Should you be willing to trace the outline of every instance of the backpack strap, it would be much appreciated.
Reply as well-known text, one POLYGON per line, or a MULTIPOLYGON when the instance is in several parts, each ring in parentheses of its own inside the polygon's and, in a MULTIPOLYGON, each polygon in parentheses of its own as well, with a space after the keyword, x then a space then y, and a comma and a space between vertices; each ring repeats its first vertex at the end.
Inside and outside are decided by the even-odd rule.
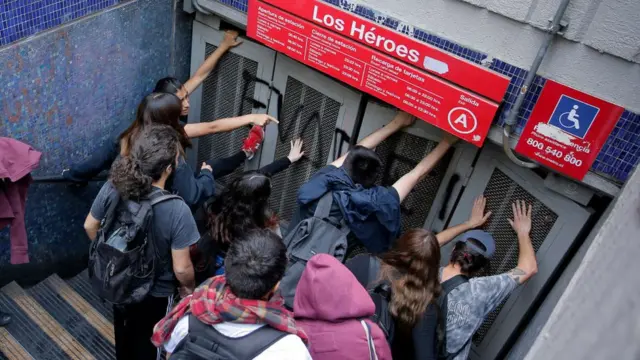
POLYGON ((333 194, 330 190, 321 197, 317 205, 314 213, 314 217, 324 219, 329 217, 331 208, 333 204, 333 194))
POLYGON ((469 282, 468 277, 463 275, 457 275, 441 283, 442 293, 438 300, 438 303, 442 320, 439 325, 443 327, 442 332, 444 336, 443 351, 446 355, 445 360, 451 360, 456 358, 466 347, 470 341, 471 337, 454 353, 448 353, 446 345, 446 323, 448 315, 448 297, 449 293, 461 285, 469 282))
POLYGON ((158 191, 152 192, 149 196, 150 204, 152 207, 162 202, 173 199, 178 199, 182 201, 184 201, 180 196, 173 194, 170 193, 164 190, 160 191, 158 191))
POLYGON ((369 288, 370 284, 372 284, 374 280, 376 280, 378 274, 380 270, 380 261, 377 257, 373 255, 369 255, 369 259, 368 274, 367 279, 369 284, 367 284, 367 288, 369 288))
POLYGON ((211 353, 216 354, 218 347, 220 347, 233 355, 236 359, 253 359, 290 333, 280 331, 266 325, 244 336, 234 338, 223 335, 212 326, 201 322, 195 315, 189 314, 189 334, 185 339, 194 339, 193 342, 185 342, 183 349, 192 353, 205 355, 202 359, 211 359, 211 353))

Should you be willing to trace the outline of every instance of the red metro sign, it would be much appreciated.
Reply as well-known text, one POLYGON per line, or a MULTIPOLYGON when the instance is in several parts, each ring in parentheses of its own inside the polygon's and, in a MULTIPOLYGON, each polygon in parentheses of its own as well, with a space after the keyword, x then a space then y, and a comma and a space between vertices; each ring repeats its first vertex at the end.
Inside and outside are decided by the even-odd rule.
POLYGON ((247 34, 270 47, 337 79, 383 100, 423 120, 476 145, 481 146, 488 132, 498 107, 509 84, 509 79, 482 67, 401 34, 317 0, 298 1, 278 0, 265 0, 270 4, 257 0, 249 0, 248 23, 247 34))

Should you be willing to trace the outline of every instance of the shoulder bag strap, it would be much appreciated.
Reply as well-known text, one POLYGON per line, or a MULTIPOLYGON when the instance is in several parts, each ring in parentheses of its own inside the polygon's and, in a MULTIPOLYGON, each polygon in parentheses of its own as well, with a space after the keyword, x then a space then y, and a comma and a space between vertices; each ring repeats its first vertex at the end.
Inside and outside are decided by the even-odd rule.
POLYGON ((329 217, 330 212, 333 202, 333 194, 330 190, 321 197, 317 205, 314 213, 314 217, 324 219, 329 217))
POLYGON ((438 304, 440 309, 440 313, 443 319, 443 331, 445 335, 444 350, 447 354, 446 360, 456 359, 454 358, 463 351, 471 339, 471 336, 463 346, 454 353, 448 353, 446 346, 446 323, 448 315, 448 294, 453 290, 459 286, 469 281, 467 276, 461 275, 457 275, 441 283, 442 291, 438 304))
POLYGON ((253 359, 261 354, 270 347, 277 342, 289 334, 289 333, 277 330, 267 325, 266 325, 261 328, 250 334, 251 336, 251 341, 247 343, 247 349, 244 353, 248 354, 247 359, 253 359))
POLYGON ((366 334, 369 351, 369 360, 378 360, 378 359, 372 334, 371 333, 371 329, 369 325, 365 320, 361 320, 360 322, 364 329, 366 334))
POLYGON ((442 291, 443 295, 446 296, 453 290, 459 286, 469 281, 467 276, 462 275, 457 275, 441 283, 442 291))

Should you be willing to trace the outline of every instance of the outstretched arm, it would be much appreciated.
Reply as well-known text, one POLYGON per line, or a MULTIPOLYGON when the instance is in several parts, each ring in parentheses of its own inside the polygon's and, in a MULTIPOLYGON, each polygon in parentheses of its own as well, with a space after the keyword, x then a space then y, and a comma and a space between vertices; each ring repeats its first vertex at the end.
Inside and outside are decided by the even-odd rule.
POLYGON ((271 122, 278 123, 277 119, 265 114, 250 114, 237 117, 221 119, 209 122, 192 123, 184 125, 184 130, 189 138, 194 138, 211 134, 216 133, 231 131, 244 126, 250 125, 265 126, 271 122))
POLYGON ((393 186, 399 194, 400 202, 402 202, 415 186, 421 180, 433 169, 453 144, 457 141, 456 137, 447 134, 441 142, 437 145, 435 149, 430 152, 416 167, 406 174, 393 184, 393 186))
POLYGON ((527 206, 524 201, 516 201, 512 206, 514 216, 513 220, 509 219, 509 223, 517 234, 519 245, 519 254, 517 267, 508 272, 509 276, 515 280, 520 285, 536 274, 538 270, 536 257, 530 237, 531 223, 531 219, 532 205, 527 206))
POLYGON ((238 34, 236 31, 226 31, 223 40, 216 50, 208 57, 195 73, 184 85, 185 89, 187 90, 188 94, 192 94, 197 89, 213 70, 221 57, 230 49, 242 43, 242 40, 237 40, 238 34))
MULTIPOLYGON (((415 122, 415 118, 408 113, 399 111, 396 115, 393 120, 383 127, 366 137, 358 143, 358 145, 371 149, 376 147, 394 133, 406 127, 410 126, 415 122)), ((349 153, 343 155, 332 163, 330 164, 336 167, 341 167, 348 154, 349 153)))
POLYGON ((488 220, 492 213, 491 210, 485 214, 486 198, 482 195, 481 195, 475 199, 469 219, 465 223, 450 227, 437 234, 436 237, 441 247, 447 244, 461 234, 465 232, 481 226, 488 220))
POLYGON ((267 176, 271 177, 287 169, 289 166, 298 161, 303 157, 304 153, 302 149, 303 145, 303 141, 300 137, 295 140, 291 141, 291 149, 288 156, 279 159, 259 169, 258 172, 267 176))

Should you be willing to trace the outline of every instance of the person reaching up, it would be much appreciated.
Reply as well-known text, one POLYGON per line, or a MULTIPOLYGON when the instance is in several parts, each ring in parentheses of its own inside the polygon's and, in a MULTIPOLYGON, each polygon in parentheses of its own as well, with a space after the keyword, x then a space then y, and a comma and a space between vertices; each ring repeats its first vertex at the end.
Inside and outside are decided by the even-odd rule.
MULTIPOLYGON (((180 118, 188 115, 190 107, 189 97, 203 82, 213 70, 222 56, 232 48, 239 45, 243 42, 237 39, 238 33, 234 31, 227 31, 220 45, 204 62, 190 79, 183 84, 178 79, 171 77, 163 78, 156 83, 153 94, 166 94, 175 96, 178 110, 176 115, 171 104, 174 100, 154 95, 155 101, 150 101, 148 96, 139 104, 137 116, 133 123, 122 124, 103 145, 93 150, 88 157, 64 170, 62 174, 65 179, 76 182, 86 182, 103 171, 108 170, 117 157, 127 153, 124 142, 133 134, 142 130, 145 125, 160 123, 170 125, 179 132, 184 150, 191 146, 191 139, 211 134, 225 132, 251 125, 253 126, 241 149, 231 157, 208 161, 202 165, 200 174, 210 173, 214 177, 221 177, 231 173, 255 154, 264 138, 264 126, 277 120, 267 114, 250 114, 236 117, 185 124, 180 123, 180 118)), ((180 193, 190 205, 198 203, 200 194, 204 194, 203 198, 208 198, 211 187, 203 183, 192 183, 180 193)), ((195 173, 182 159, 178 167, 195 173)))
POLYGON ((331 192, 333 199, 330 216, 337 224, 344 220, 350 231, 347 258, 351 257, 350 252, 361 244, 371 253, 379 254, 386 251, 399 234, 401 224, 400 219, 400 204, 421 179, 428 174, 457 139, 447 135, 440 144, 411 170, 390 187, 376 186, 375 184, 381 171, 381 160, 372 149, 396 132, 413 124, 414 118, 407 113, 399 112, 390 123, 368 136, 346 154, 313 175, 298 191, 298 210, 294 215, 292 224, 297 224, 313 215, 319 201, 326 193, 331 192))
POLYGON ((248 231, 259 229, 268 229, 281 236, 278 216, 269 209, 269 198, 271 194, 271 177, 276 174, 286 169, 292 164, 300 160, 304 154, 302 149, 303 143, 301 138, 291 142, 291 149, 289 155, 271 163, 256 171, 250 171, 243 174, 231 182, 227 188, 218 196, 204 206, 207 221, 198 221, 202 223, 206 222, 209 226, 197 245, 193 245, 191 253, 196 269, 196 279, 199 283, 212 276, 224 274, 224 261, 225 255, 231 243, 248 231))
POLYGON ((518 286, 524 283, 537 273, 537 264, 535 252, 531 242, 530 234, 532 223, 532 207, 523 201, 512 203, 513 219, 508 219, 516 235, 519 247, 518 262, 515 268, 505 273, 491 276, 479 276, 487 268, 496 248, 495 240, 491 234, 482 230, 468 230, 482 225, 492 213, 485 213, 486 199, 481 195, 475 201, 469 221, 446 230, 438 234, 440 244, 443 245, 460 235, 449 257, 448 265, 440 269, 440 276, 443 292, 440 302, 446 320, 446 343, 441 355, 453 360, 462 360, 468 358, 472 338, 487 316, 501 304, 518 286))

